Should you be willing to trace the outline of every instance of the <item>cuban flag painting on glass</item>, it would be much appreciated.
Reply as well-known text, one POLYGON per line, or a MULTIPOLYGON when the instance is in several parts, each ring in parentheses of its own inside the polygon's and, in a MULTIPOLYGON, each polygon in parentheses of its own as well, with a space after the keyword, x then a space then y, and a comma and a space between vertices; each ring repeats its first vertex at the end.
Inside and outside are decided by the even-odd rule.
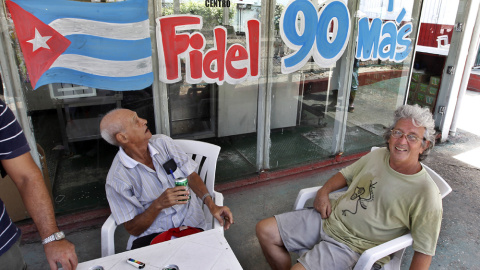
POLYGON ((11 15, 32 85, 34 89, 50 83, 71 83, 95 88, 118 91, 143 89, 151 85, 153 81, 151 41, 150 37, 148 13, 148 0, 128 0, 110 3, 96 3, 65 0, 7 0, 6 4, 11 15))

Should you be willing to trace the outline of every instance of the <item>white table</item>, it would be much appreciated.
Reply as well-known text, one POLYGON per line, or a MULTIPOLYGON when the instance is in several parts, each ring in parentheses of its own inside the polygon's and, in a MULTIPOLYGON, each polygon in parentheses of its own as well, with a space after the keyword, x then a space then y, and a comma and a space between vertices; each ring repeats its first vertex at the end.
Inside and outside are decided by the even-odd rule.
POLYGON ((127 258, 131 258, 146 264, 144 270, 155 269, 161 269, 166 266, 173 264, 178 266, 180 270, 204 270, 209 269, 228 270, 242 269, 242 268, 222 232, 220 229, 214 229, 153 245, 85 262, 79 264, 76 270, 88 270, 94 266, 101 266, 106 270, 112 269, 119 270, 132 270, 136 268, 126 262, 127 258))

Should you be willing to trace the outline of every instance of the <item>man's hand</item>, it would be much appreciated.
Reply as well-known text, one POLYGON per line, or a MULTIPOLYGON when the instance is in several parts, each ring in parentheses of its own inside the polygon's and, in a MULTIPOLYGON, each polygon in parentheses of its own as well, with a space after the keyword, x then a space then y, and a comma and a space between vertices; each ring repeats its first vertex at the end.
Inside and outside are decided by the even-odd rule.
POLYGON ((342 174, 338 172, 327 181, 318 191, 315 198, 314 203, 314 207, 321 215, 322 219, 325 219, 329 217, 332 211, 332 208, 329 197, 329 193, 337 190, 347 186, 346 180, 342 174))
POLYGON ((138 236, 148 229, 153 223, 157 217, 160 212, 164 209, 171 207, 178 204, 188 204, 188 199, 189 191, 185 190, 185 186, 179 186, 167 189, 155 200, 152 203, 144 212, 139 214, 132 219, 124 223, 124 226, 128 233, 135 236, 138 236))
POLYGON ((331 206, 330 200, 328 196, 328 194, 324 194, 319 190, 316 195, 314 202, 314 207, 321 215, 322 219, 325 219, 329 217, 332 211, 331 206))
POLYGON ((188 198, 189 192, 187 189, 186 191, 184 186, 178 186, 174 188, 169 188, 164 191, 154 202, 156 205, 160 210, 168 208, 178 204, 187 204, 188 202, 188 198))
POLYGON ((54 241, 44 245, 45 255, 46 253, 47 260, 52 270, 58 270, 57 262, 61 264, 64 270, 72 270, 76 269, 78 262, 77 256, 75 252, 75 248, 73 244, 68 241, 64 239, 58 241, 54 241))
POLYGON ((209 208, 212 214, 219 222, 224 228, 224 230, 228 230, 230 226, 230 225, 234 223, 233 216, 230 210, 227 206, 218 206, 214 204, 213 205, 213 209, 209 208))
MULTIPOLYGON (((208 207, 211 213, 219 222, 224 228, 226 231, 230 226, 230 225, 234 223, 233 216, 229 208, 225 206, 217 206, 214 202, 211 196, 207 196, 204 200, 204 204, 208 207)), ((188 177, 189 185, 191 189, 197 196, 197 197, 202 198, 203 195, 208 193, 208 190, 200 176, 196 172, 192 172, 188 177)))

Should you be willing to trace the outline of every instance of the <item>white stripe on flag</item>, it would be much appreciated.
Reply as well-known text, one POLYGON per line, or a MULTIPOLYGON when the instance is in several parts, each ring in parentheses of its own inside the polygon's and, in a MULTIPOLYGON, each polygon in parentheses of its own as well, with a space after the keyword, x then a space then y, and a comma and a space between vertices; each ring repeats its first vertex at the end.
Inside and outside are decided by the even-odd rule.
POLYGON ((95 36, 113 39, 126 40, 134 40, 150 38, 149 27, 149 21, 145 20, 140 22, 132 23, 110 23, 74 18, 64 18, 53 21, 48 25, 64 36, 75 34, 79 34, 95 36))
POLYGON ((50 68, 59 67, 71 69, 95 75, 110 77, 129 77, 147 74, 152 72, 152 64, 151 57, 147 57, 142 59, 127 61, 118 61, 106 60, 73 54, 64 54, 59 56, 50 68))

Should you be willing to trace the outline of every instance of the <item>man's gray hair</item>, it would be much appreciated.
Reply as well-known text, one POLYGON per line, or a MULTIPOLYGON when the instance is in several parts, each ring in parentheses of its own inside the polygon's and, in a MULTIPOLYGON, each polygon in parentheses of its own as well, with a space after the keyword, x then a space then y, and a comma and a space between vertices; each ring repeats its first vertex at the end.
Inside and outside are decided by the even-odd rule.
POLYGON ((111 144, 115 146, 120 146, 120 145, 116 138, 116 134, 117 134, 124 131, 124 129, 123 125, 121 121, 113 121, 112 116, 112 114, 121 109, 117 108, 110 111, 103 117, 100 123, 100 129, 101 137, 110 144, 111 144))
POLYGON ((386 141, 387 145, 391 135, 391 131, 395 126, 400 119, 411 119, 414 126, 419 127, 424 127, 425 129, 424 137, 422 141, 423 148, 428 140, 430 143, 427 149, 423 153, 419 155, 419 161, 424 160, 428 155, 431 149, 433 149, 435 142, 435 123, 432 114, 428 108, 423 108, 416 104, 414 105, 405 105, 398 107, 394 113, 394 123, 391 127, 387 129, 383 136, 386 141))

